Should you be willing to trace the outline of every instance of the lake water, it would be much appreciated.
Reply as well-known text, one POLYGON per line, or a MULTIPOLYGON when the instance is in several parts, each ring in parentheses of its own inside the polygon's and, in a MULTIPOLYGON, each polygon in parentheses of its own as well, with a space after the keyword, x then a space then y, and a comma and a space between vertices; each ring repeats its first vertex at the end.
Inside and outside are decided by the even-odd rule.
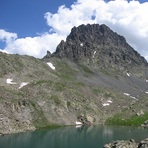
POLYGON ((104 144, 111 142, 113 140, 120 140, 124 139, 125 140, 130 139, 134 139, 138 141, 140 140, 148 137, 148 129, 130 127, 114 126, 89 126, 87 127, 83 127, 79 128, 73 127, 64 127, 53 129, 46 129, 38 130, 33 132, 29 132, 17 134, 8 135, 0 136, 0 148, 102 148, 104 144))

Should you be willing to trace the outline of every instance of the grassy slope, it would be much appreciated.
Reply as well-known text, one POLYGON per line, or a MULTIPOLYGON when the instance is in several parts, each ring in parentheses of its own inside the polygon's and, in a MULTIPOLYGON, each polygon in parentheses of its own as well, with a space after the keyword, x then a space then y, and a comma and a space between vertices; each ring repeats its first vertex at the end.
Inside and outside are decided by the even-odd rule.
MULTIPOLYGON (((24 108, 29 109, 31 114, 32 118, 30 119, 32 124, 37 128, 56 125, 61 124, 72 124, 76 119, 79 115, 91 116, 95 119, 95 123, 103 123, 106 119, 110 119, 106 122, 109 123, 118 124, 118 120, 113 121, 117 117, 111 118, 108 118, 123 110, 124 106, 128 106, 133 102, 129 98, 125 96, 116 90, 109 87, 101 86, 103 85, 93 84, 92 80, 96 72, 93 71, 92 68, 85 65, 78 65, 74 63, 70 62, 66 60, 54 59, 54 57, 51 61, 56 68, 56 70, 52 70, 47 64, 38 59, 33 58, 33 57, 13 55, 7 55, 3 54, 1 57, 2 62, 0 63, 1 65, 0 78, 2 82, 0 88, 0 103, 6 107, 2 110, 3 114, 10 118, 12 117, 17 120, 18 116, 14 115, 12 111, 12 107, 13 105, 17 108, 18 105, 21 109, 21 113, 26 110, 24 108), (7 85, 4 81, 10 77, 14 78, 15 81, 19 83, 24 82, 30 82, 28 85, 19 90, 18 91, 18 86, 7 85), (106 102, 108 100, 112 100, 114 103, 107 107, 102 107, 102 103, 106 102), (26 105, 21 105, 25 99, 26 105), (5 104, 11 104, 6 106, 5 104), (87 79, 88 81, 84 81, 87 79)), ((17 128, 26 128, 20 123, 17 123, 20 127, 17 128)), ((138 111, 144 106, 139 106, 138 111)), ((15 120, 13 124, 14 128, 16 125, 15 120)), ((129 116, 135 115, 136 111, 129 116)), ((122 116, 123 119, 127 116, 122 116)), ((107 72, 107 76, 110 74, 107 72)), ((23 120, 20 117, 19 120, 23 120)))

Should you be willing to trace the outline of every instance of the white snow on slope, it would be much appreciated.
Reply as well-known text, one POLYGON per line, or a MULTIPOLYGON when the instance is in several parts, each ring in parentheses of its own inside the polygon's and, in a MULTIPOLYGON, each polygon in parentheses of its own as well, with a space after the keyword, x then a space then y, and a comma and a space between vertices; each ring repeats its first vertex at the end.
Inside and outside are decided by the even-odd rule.
POLYGON ((103 107, 108 106, 113 102, 110 100, 108 100, 103 103, 102 104, 103 107))
POLYGON ((129 97, 136 100, 138 100, 136 97, 132 96, 129 97))
POLYGON ((148 82, 148 80, 145 81, 148 82))
POLYGON ((96 51, 94 51, 93 55, 93 59, 96 53, 96 51))
POLYGON ((110 100, 106 101, 109 103, 112 103, 112 101, 110 100))
POLYGON ((82 125, 82 122, 76 121, 75 124, 78 125, 82 125))
POLYGON ((127 73, 127 76, 130 77, 130 73, 127 73))
POLYGON ((14 80, 12 79, 7 79, 6 82, 8 84, 18 84, 15 82, 11 82, 14 80))
POLYGON ((55 70, 55 68, 51 62, 48 62, 47 65, 53 70, 55 70))
POLYGON ((129 96, 131 95, 127 93, 123 93, 124 95, 129 96))
POLYGON ((128 96, 133 99, 138 100, 136 97, 132 96, 131 95, 127 93, 122 93, 127 96, 128 96))
POLYGON ((25 86, 29 84, 29 82, 22 82, 19 87, 18 89, 20 89, 25 86))
POLYGON ((82 42, 80 45, 82 48, 84 46, 82 42))
POLYGON ((148 91, 145 91, 146 94, 148 94, 148 91))
POLYGON ((102 105, 103 107, 111 105, 108 103, 102 103, 102 105))

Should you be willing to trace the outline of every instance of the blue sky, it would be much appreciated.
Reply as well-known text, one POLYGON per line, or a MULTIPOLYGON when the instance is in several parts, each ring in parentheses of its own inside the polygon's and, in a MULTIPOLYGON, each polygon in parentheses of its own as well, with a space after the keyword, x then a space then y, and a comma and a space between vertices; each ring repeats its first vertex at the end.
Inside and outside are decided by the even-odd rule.
MULTIPOLYGON (((47 26, 44 18, 44 14, 49 11, 53 13, 56 13, 58 9, 58 7, 62 5, 66 5, 66 7, 70 7, 76 0, 0 0, 0 28, 4 29, 11 32, 15 32, 17 33, 19 37, 23 37, 30 36, 32 37, 37 35, 37 33, 41 33, 49 30, 49 26, 47 26)), ((145 2, 147 1, 145 0, 139 0, 140 3, 145 2)), ((109 0, 105 0, 107 1, 109 0)))
POLYGON ((36 36, 37 33, 41 33, 49 30, 49 26, 47 26, 47 25, 44 18, 44 14, 49 11, 53 13, 57 12, 59 6, 64 5, 65 5, 68 7, 75 1, 73 0, 0 0, 0 28, 4 29, 11 32, 16 32, 20 38, 21 37, 32 36, 30 37, 36 36))
POLYGON ((148 26, 146 19, 147 19, 148 10, 145 8, 148 8, 148 2, 145 0, 136 1, 132 2, 128 2, 123 0, 119 0, 111 1, 106 0, 101 3, 99 0, 35 0, 0 0, 0 50, 5 51, 9 53, 15 53, 32 55, 37 57, 41 57, 45 54, 47 50, 54 52, 57 46, 61 39, 65 39, 70 32, 70 30, 73 26, 77 26, 81 24, 94 23, 105 24, 118 33, 126 37, 128 43, 132 46, 144 56, 148 59, 148 38, 148 28, 145 26, 148 26), (91 16, 95 15, 96 20, 91 20, 91 16), (136 35, 135 29, 141 29, 136 35), (65 5, 65 8, 60 6, 65 5), (51 28, 53 32, 49 31, 51 28), (139 41, 140 37, 142 39, 139 41))

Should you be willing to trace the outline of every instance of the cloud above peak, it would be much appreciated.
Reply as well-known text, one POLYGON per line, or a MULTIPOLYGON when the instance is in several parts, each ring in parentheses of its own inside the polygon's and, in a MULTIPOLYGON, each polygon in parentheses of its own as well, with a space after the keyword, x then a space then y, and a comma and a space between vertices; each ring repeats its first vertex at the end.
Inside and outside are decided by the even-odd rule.
POLYGON ((2 41, 8 43, 12 42, 17 38, 17 34, 15 33, 11 33, 6 31, 2 29, 0 29, 0 41, 2 41))
POLYGON ((44 16, 46 22, 49 27, 49 31, 39 36, 35 37, 18 38, 16 33, 10 33, 3 30, 0 31, 0 40, 10 41, 6 43, 6 47, 3 49, 11 53, 28 54, 37 57, 41 57, 45 55, 47 50, 54 52, 59 42, 63 39, 65 40, 67 35, 70 33, 72 27, 81 25, 82 24, 91 24, 96 23, 101 24, 105 24, 111 28, 112 30, 125 37, 128 43, 148 60, 148 48, 147 50, 148 44, 148 21, 147 17, 148 11, 148 2, 143 3, 141 4, 137 1, 131 1, 129 2, 125 0, 119 0, 111 1, 106 3, 105 1, 101 0, 78 0, 72 4, 70 8, 68 8, 64 5, 59 7, 58 12, 53 14, 50 12, 46 12, 44 16), (4 35, 3 31, 4 32, 8 35, 4 35))

